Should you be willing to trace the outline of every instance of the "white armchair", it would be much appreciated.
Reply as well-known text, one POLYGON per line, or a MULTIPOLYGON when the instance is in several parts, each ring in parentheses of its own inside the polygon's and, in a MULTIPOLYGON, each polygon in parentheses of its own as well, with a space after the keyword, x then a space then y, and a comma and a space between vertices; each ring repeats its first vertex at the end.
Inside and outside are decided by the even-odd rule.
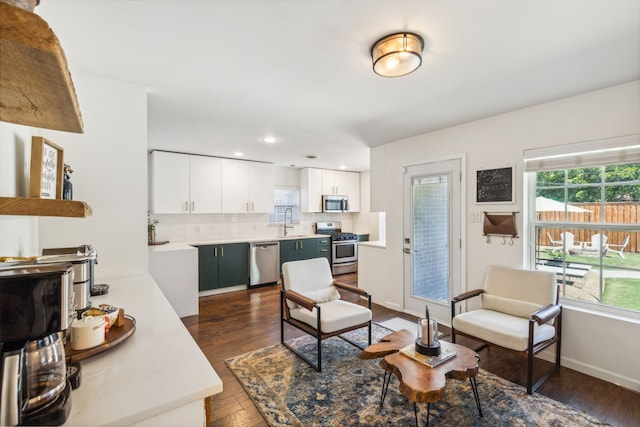
POLYGON ((452 318, 452 342, 456 343, 456 335, 461 335, 523 355, 527 357, 527 393, 531 394, 559 368, 561 352, 561 329, 562 307, 558 303, 558 289, 555 273, 546 271, 517 269, 503 266, 491 265, 487 269, 483 288, 467 292, 454 297, 451 304, 452 318), (555 366, 533 385, 533 367, 534 355, 548 347, 557 342, 555 366), (481 299, 479 309, 457 313, 458 303, 477 296, 481 299))
MULTIPOLYGON (((371 303, 371 296, 361 288, 334 281, 327 258, 322 257, 307 260, 287 262, 282 265, 282 275, 283 289, 281 293, 281 343, 319 372, 322 370, 322 348, 321 341, 326 338, 339 335, 349 331, 368 326, 368 345, 371 345, 371 322, 372 318, 371 303), (284 338, 285 323, 289 324, 310 334, 317 338, 317 364, 288 344, 284 338), (368 307, 364 307, 358 304, 342 300, 339 290, 351 292, 368 298, 368 307)), ((365 347, 341 337, 352 344, 362 349, 365 347)))

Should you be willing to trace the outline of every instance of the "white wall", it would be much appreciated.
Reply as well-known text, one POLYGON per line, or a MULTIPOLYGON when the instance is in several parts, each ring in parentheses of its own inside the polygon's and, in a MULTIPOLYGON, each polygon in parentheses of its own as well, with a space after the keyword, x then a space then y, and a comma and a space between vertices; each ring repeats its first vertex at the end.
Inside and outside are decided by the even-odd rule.
MULTIPOLYGON (((396 284, 378 298, 380 303, 392 307, 403 306, 402 294, 403 260, 402 250, 403 226, 403 166, 422 163, 466 152, 466 205, 463 216, 466 220, 466 234, 463 238, 463 246, 466 256, 462 289, 472 289, 480 287, 486 265, 490 263, 518 266, 523 266, 524 250, 523 239, 517 239, 515 246, 502 245, 498 238, 487 244, 482 234, 481 222, 469 222, 470 214, 483 211, 518 211, 517 222, 519 234, 523 234, 522 150, 526 149, 640 133, 640 80, 503 114, 376 147, 371 150, 371 211, 386 211, 386 261, 372 277, 378 277, 386 283, 396 284), (501 167, 514 164, 516 171, 516 204, 475 206, 475 171, 479 169, 501 167)), ((627 338, 640 336, 640 323, 633 320, 613 320, 593 314, 586 315, 592 324, 579 331, 577 314, 567 306, 564 317, 569 329, 563 337, 563 364, 640 391, 640 372, 637 368, 637 360, 632 364, 628 354, 640 355, 640 344, 627 338), (598 353, 586 350, 593 346, 593 331, 602 336, 601 347, 615 350, 598 353)))
MULTIPOLYGON (((94 210, 91 218, 63 218, 41 217, 37 220, 27 217, 0 217, 2 230, 1 247, 4 255, 14 255, 24 251, 26 255, 39 255, 42 248, 76 246, 87 243, 94 246, 98 253, 98 264, 95 271, 96 279, 147 273, 146 219, 147 199, 146 173, 147 169, 146 152, 147 148, 146 129, 147 123, 146 88, 131 84, 71 70, 85 126, 85 133, 78 134, 40 129, 22 130, 20 141, 2 131, 0 143, 2 158, 2 195, 27 195, 26 191, 22 194, 14 194, 4 187, 22 186, 23 176, 29 174, 30 134, 45 137, 63 148, 65 162, 72 166, 73 199, 87 202, 94 210), (27 244, 22 236, 4 233, 13 227, 23 230, 17 234, 37 236, 34 243, 27 244), (4 167, 15 156, 16 167, 5 176, 4 167), (22 225, 25 221, 30 223, 29 228, 22 225)), ((1 128, 18 129, 22 127, 3 123, 1 128)))
MULTIPOLYGON (((32 128, 8 123, 0 122, 0 196, 11 197, 26 197, 28 192, 31 144, 32 128)), ((0 216, 0 256, 30 256, 36 254, 38 250, 37 234, 38 230, 37 218, 26 216, 0 216)))

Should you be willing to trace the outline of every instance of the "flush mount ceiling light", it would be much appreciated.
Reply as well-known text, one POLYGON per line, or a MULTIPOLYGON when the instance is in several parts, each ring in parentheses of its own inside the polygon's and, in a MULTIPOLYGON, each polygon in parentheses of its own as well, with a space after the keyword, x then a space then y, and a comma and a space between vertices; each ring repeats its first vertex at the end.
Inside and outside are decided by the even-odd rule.
POLYGON ((424 40, 418 35, 413 33, 403 32, 385 36, 374 43, 371 49, 371 54, 373 62, 373 69, 376 74, 386 77, 397 77, 406 75, 414 71, 419 68, 422 62, 422 53, 424 46, 424 40))
POLYGON ((269 135, 262 138, 262 141, 269 144, 278 142, 278 138, 277 138, 274 136, 269 135))

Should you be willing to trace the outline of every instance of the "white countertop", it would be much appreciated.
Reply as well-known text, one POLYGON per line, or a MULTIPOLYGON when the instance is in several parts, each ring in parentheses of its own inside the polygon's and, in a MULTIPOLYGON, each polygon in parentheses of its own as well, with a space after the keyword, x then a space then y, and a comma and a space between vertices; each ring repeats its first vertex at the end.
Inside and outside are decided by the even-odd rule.
POLYGON ((378 248, 386 248, 386 241, 384 240, 380 240, 378 241, 370 241, 360 242, 359 241, 358 246, 362 246, 378 248))
POLYGON ((329 237, 328 235, 318 234, 306 234, 302 235, 276 236, 264 236, 252 237, 236 238, 210 239, 198 241, 168 243, 160 245, 149 245, 149 251, 153 252, 183 250, 192 248, 196 246, 219 244, 242 243, 251 243, 273 241, 291 240, 313 238, 320 238, 329 237))
POLYGON ((136 318, 136 331, 127 341, 106 352, 80 362, 82 370, 80 387, 71 393, 72 409, 65 426, 127 426, 184 406, 221 392, 223 387, 222 381, 196 343, 150 275, 141 275, 132 277, 109 280, 109 294, 90 298, 93 306, 105 303, 124 308, 125 312, 136 318))

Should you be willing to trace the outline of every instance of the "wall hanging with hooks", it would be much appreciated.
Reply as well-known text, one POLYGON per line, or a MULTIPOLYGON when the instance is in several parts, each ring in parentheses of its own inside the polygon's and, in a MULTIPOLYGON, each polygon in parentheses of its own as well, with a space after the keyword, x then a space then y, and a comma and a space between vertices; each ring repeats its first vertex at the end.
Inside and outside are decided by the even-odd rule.
POLYGON ((483 235, 487 237, 487 243, 490 243, 490 236, 493 235, 502 236, 502 244, 507 244, 507 235, 510 239, 509 244, 513 246, 513 238, 518 238, 518 233, 516 227, 515 217, 518 212, 514 212, 506 213, 508 212, 496 213, 484 212, 483 231, 483 235))

